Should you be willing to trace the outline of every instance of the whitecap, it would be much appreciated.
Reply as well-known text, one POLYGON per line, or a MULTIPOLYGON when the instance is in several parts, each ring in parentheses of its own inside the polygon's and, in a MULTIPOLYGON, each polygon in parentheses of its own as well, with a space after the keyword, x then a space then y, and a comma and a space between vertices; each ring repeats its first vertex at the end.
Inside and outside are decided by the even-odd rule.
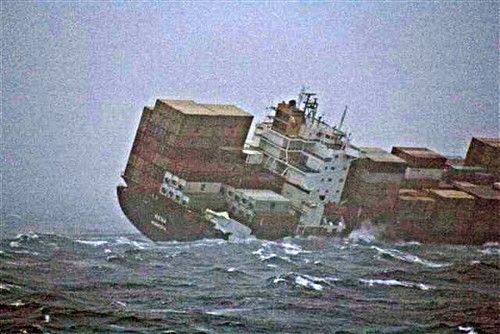
POLYGON ((39 237, 40 236, 33 232, 29 232, 26 234, 19 234, 14 238, 17 239, 25 240, 34 239, 38 239, 39 237))
POLYGON ((500 247, 500 242, 487 242, 483 244, 483 247, 500 247))
POLYGON ((379 254, 386 255, 399 260, 410 263, 419 264, 423 265, 430 268, 438 268, 447 267, 451 265, 447 263, 435 263, 421 259, 418 256, 407 253, 405 253, 395 249, 385 249, 375 246, 371 246, 371 250, 372 249, 378 250, 379 254))
POLYGON ((20 288, 19 286, 5 283, 0 283, 0 290, 10 291, 13 288, 20 288))
POLYGON ((176 251, 171 254, 168 254, 164 256, 167 258, 172 259, 176 257, 181 254, 182 254, 184 253, 180 251, 176 251))
POLYGON ((31 255, 35 256, 39 256, 41 254, 38 252, 25 250, 22 250, 18 251, 13 251, 13 253, 20 254, 31 255))
POLYGON ((185 314, 189 313, 187 311, 171 309, 149 309, 148 312, 151 313, 168 313, 181 314, 185 314))
POLYGON ((227 309, 222 309, 206 311, 205 314, 218 316, 222 316, 224 315, 237 313, 253 311, 249 308, 233 308, 235 309, 225 308, 227 309))
POLYGON ((252 254, 257 255, 263 255, 261 254, 265 251, 264 250, 263 248, 259 248, 258 250, 252 252, 252 254))
POLYGON ((121 307, 125 307, 128 305, 124 302, 120 301, 116 300, 117 301, 113 301, 113 304, 117 305, 121 307))
POLYGON ((304 251, 302 249, 302 248, 296 245, 295 245, 288 243, 281 243, 280 245, 283 249, 286 254, 291 255, 297 255, 304 251))
MULTIPOLYGON (((248 236, 244 238, 237 237, 231 234, 228 239, 227 241, 230 243, 239 244, 249 244, 257 241, 260 239, 258 239, 253 235, 248 236)), ((224 243, 224 240, 222 240, 221 244, 224 243)))
POLYGON ((149 244, 145 242, 142 242, 134 241, 122 236, 114 240, 117 245, 130 245, 135 247, 139 249, 145 249, 149 244))
POLYGON ((274 254, 265 255, 261 255, 260 257, 261 261, 265 261, 271 259, 279 257, 277 255, 277 254, 272 253, 274 254))
POLYGON ((16 300, 18 301, 8 304, 12 306, 18 307, 26 305, 26 304, 21 301, 22 300, 16 300))
POLYGON ((470 326, 466 327, 462 326, 458 326, 458 330, 461 332, 466 332, 466 334, 477 334, 477 333, 474 328, 470 326))
POLYGON ((289 282, 285 279, 279 276, 277 277, 273 280, 273 284, 286 283, 287 283, 289 282))
POLYGON ((323 290, 323 286, 319 284, 313 282, 302 276, 296 276, 295 279, 295 283, 304 287, 318 291, 319 291, 323 290))
POLYGON ((366 243, 370 243, 374 242, 376 238, 375 233, 375 229, 372 224, 368 221, 362 223, 360 228, 352 231, 348 236, 348 240, 353 242, 357 242, 361 241, 366 243))
POLYGON ((90 245, 96 247, 104 245, 108 243, 108 241, 102 240, 76 240, 74 241, 81 244, 90 245))
POLYGON ((340 280, 339 279, 332 277, 318 277, 310 275, 304 274, 302 274, 302 276, 316 283, 323 283, 329 285, 331 285, 331 282, 335 282, 340 280))
POLYGON ((399 246, 403 246, 401 247, 408 246, 420 246, 421 244, 420 242, 416 241, 407 241, 405 242, 399 242, 395 245, 399 246))
POLYGON ((265 261, 273 259, 280 259, 288 262, 292 262, 291 261, 289 257, 279 256, 276 253, 264 254, 265 250, 262 248, 258 250, 251 253, 255 255, 258 255, 261 261, 265 261))
POLYGON ((434 287, 432 286, 421 283, 417 283, 406 281, 399 281, 395 279, 360 279, 360 283, 361 282, 370 286, 378 285, 393 286, 405 287, 412 288, 417 288, 425 291, 426 290, 434 289, 434 287))
POLYGON ((500 248, 485 248, 487 249, 483 249, 477 250, 481 253, 485 255, 500 255, 500 248))
POLYGON ((20 247, 20 243, 15 241, 11 241, 9 244, 10 247, 13 248, 18 248, 20 247))
MULTIPOLYGON (((264 248, 261 248, 251 253, 258 256, 261 261, 265 261, 277 259, 285 261, 290 263, 294 262, 287 256, 280 256, 276 253, 271 251, 270 247, 268 246, 273 245, 277 245, 277 243, 272 242, 268 242, 264 244, 263 243, 264 248)), ((281 247, 285 252, 286 253, 287 253, 286 249, 289 249, 289 252, 292 247, 286 246, 285 247, 281 247)), ((296 249, 290 252, 295 253, 296 249)))

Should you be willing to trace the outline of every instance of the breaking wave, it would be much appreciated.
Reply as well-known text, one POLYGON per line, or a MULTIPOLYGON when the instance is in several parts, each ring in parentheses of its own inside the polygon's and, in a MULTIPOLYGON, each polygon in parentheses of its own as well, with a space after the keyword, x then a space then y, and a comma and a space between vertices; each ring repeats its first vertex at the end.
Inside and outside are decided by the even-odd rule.
POLYGON ((493 332, 498 328, 497 315, 500 311, 495 291, 500 270, 494 250, 499 248, 498 244, 466 247, 403 244, 392 246, 371 242, 336 239, 312 238, 236 243, 212 239, 184 243, 172 242, 157 244, 135 235, 100 236, 71 238, 58 235, 26 233, 13 238, 1 240, 0 292, 1 332, 23 332, 70 333, 86 332, 179 333, 308 333, 334 330, 351 333, 376 332, 474 333, 493 332), (464 300, 470 293, 474 298, 464 300))
POLYGON ((355 230, 352 231, 349 235, 347 239, 352 242, 356 242, 373 243, 376 239, 376 230, 374 226, 369 222, 363 222, 359 228, 355 230))
POLYGON ((436 263, 432 262, 422 259, 418 256, 407 253, 405 253, 395 249, 384 249, 380 247, 375 246, 371 246, 371 249, 377 250, 377 256, 382 257, 386 257, 399 260, 407 263, 418 264, 422 265, 429 268, 443 268, 451 265, 448 263, 436 263))
POLYGON ((364 283, 370 286, 378 285, 389 286, 404 287, 413 288, 417 288, 421 290, 427 290, 434 289, 435 287, 421 283, 410 282, 406 281, 401 281, 394 279, 360 279, 360 282, 364 283))

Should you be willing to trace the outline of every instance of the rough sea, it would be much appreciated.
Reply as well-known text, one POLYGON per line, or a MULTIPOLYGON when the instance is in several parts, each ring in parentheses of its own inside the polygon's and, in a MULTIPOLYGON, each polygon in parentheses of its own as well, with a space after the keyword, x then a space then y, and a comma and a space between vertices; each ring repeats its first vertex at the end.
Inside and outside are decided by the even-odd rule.
POLYGON ((70 236, 28 233, 1 240, 0 257, 0 332, 13 333, 372 333, 500 333, 500 244, 492 243, 480 246, 424 245, 417 243, 385 244, 374 241, 371 236, 356 231, 347 239, 292 238, 279 241, 249 240, 235 242, 220 240, 204 240, 186 243, 174 242, 156 244, 139 235, 91 236, 70 236))

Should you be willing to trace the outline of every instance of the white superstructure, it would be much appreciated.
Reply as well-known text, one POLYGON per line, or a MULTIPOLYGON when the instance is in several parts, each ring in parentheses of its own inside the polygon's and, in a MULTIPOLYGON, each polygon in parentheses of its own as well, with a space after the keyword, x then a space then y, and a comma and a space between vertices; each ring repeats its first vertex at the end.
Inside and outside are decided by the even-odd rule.
MULTIPOLYGON (((302 92, 299 97, 299 101, 303 101, 303 109, 298 108, 294 100, 287 103, 281 103, 276 107, 272 125, 269 122, 258 124, 253 143, 258 143, 258 150, 262 152, 264 166, 271 171, 284 177, 286 181, 282 190, 282 195, 290 200, 294 209, 300 212, 300 224, 307 226, 320 226, 323 222, 323 215, 324 205, 328 203, 339 203, 351 161, 356 158, 357 152, 349 149, 348 135, 339 128, 329 125, 322 121, 321 117, 317 117, 317 102, 313 94, 302 92)), ((344 111, 341 124, 345 115, 344 111)))

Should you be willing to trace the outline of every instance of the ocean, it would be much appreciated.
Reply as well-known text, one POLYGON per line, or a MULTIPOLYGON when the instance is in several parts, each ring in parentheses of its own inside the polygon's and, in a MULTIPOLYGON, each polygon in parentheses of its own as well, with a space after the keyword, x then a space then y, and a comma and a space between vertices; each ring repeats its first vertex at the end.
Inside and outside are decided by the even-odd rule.
POLYGON ((1 240, 0 257, 0 332, 9 333, 308 333, 500 333, 500 244, 491 243, 480 246, 425 245, 414 242, 395 244, 378 243, 371 236, 355 232, 347 239, 293 238, 273 242, 262 240, 205 240, 183 243, 178 242, 154 243, 137 234, 76 236, 28 233, 1 240))

